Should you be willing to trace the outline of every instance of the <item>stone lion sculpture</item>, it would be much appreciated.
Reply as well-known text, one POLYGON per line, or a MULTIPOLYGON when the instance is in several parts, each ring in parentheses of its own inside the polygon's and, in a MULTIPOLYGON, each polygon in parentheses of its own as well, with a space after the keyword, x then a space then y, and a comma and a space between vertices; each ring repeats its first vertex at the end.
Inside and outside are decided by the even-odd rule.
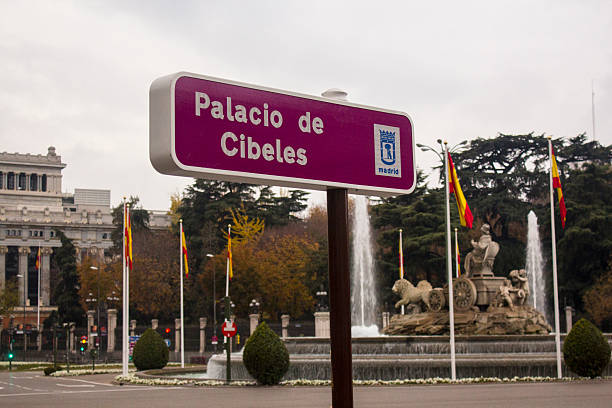
POLYGON ((433 288, 429 282, 425 280, 419 281, 416 287, 409 281, 403 278, 397 280, 393 286, 392 291, 394 294, 399 295, 401 299, 395 304, 395 308, 399 308, 403 305, 408 306, 409 310, 416 313, 421 312, 421 303, 425 304, 428 310, 430 308, 429 301, 429 294, 433 288))

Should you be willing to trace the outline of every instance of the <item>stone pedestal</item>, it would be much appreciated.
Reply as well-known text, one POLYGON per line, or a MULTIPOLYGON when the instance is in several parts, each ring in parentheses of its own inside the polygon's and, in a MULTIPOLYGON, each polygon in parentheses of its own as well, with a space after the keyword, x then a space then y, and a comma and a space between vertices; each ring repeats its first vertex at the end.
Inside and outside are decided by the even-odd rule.
POLYGON ((76 351, 75 331, 76 324, 74 322, 70 322, 72 323, 69 323, 69 346, 70 352, 75 353, 76 351))
POLYGON ((286 314, 282 315, 281 314, 282 332, 282 338, 287 338, 288 336, 288 328, 290 320, 290 315, 286 314))
POLYGON ((92 336, 92 328, 94 325, 96 311, 92 310, 88 310, 90 311, 87 311, 87 330, 88 342, 88 346, 90 350, 93 348, 94 344, 94 340, 92 336))
POLYGON ((319 337, 330 338, 330 316, 329 312, 315 312, 314 317, 315 315, 315 337, 319 337))
POLYGON ((178 317, 175 320, 175 352, 179 352, 180 350, 180 335, 181 325, 181 321, 178 317))
POLYGON ((200 345, 199 352, 200 354, 204 353, 205 349, 205 330, 207 323, 207 318, 205 317, 201 317, 200 319, 199 317, 200 331, 200 345))
POLYGON ((573 308, 570 306, 566 306, 565 308, 566 328, 566 333, 570 332, 573 326, 573 308))
POLYGON ((109 353, 114 351, 115 347, 115 332, 117 325, 117 309, 107 309, 108 320, 108 324, 107 333, 108 337, 107 346, 107 350, 109 353))
POLYGON ((250 328, 250 334, 252 335, 256 328, 257 328, 259 321, 259 314, 249 314, 250 328))
POLYGON ((157 330, 159 322, 159 320, 157 319, 152 319, 151 322, 151 327, 153 331, 157 330))
POLYGON ((130 320, 130 336, 135 336, 136 334, 136 329, 137 321, 135 320, 130 320))

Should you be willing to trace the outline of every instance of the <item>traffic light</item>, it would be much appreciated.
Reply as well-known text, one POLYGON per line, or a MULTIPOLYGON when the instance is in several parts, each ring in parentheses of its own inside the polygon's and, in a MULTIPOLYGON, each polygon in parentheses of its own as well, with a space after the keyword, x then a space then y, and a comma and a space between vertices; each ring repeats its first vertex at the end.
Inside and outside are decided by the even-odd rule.
POLYGON ((80 350, 81 354, 85 354, 83 353, 87 350, 88 344, 88 337, 86 336, 81 336, 80 341, 81 345, 80 346, 80 350))
POLYGON ((167 327, 166 329, 165 327, 165 333, 166 335, 170 335, 171 333, 171 328, 167 327))
POLYGON ((14 358, 14 353, 11 351, 9 351, 7 357, 9 361, 12 361, 14 358))

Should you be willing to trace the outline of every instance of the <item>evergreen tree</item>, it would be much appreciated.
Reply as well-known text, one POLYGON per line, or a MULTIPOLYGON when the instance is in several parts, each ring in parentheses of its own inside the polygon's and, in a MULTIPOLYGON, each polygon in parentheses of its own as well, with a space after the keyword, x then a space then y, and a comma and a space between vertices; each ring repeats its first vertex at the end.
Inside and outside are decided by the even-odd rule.
POLYGON ((67 238, 63 232, 57 230, 56 234, 60 239, 62 246, 55 250, 55 254, 53 258, 54 266, 58 271, 57 282, 53 292, 54 298, 54 304, 58 306, 59 322, 74 322, 80 325, 84 323, 84 311, 80 305, 78 292, 79 284, 79 279, 76 264, 76 250, 71 240, 67 238))
MULTIPOLYGON (((148 228, 150 219, 148 211, 142 208, 139 197, 131 196, 127 202, 130 209, 129 213, 132 230, 133 231, 147 230, 148 228)), ((112 209, 111 214, 113 218, 113 224, 115 227, 111 234, 111 238, 113 242, 113 246, 109 251, 114 255, 121 254, 123 245, 123 238, 124 218, 123 203, 121 203, 112 209)))

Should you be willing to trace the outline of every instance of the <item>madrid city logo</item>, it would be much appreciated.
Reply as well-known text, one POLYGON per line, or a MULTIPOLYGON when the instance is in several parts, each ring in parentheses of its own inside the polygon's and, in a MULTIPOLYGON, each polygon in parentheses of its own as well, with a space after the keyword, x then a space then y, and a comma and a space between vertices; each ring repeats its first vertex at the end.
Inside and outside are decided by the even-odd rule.
POLYGON ((375 175, 395 177, 401 177, 400 135, 400 129, 396 127, 374 124, 374 131, 375 167, 375 175))

